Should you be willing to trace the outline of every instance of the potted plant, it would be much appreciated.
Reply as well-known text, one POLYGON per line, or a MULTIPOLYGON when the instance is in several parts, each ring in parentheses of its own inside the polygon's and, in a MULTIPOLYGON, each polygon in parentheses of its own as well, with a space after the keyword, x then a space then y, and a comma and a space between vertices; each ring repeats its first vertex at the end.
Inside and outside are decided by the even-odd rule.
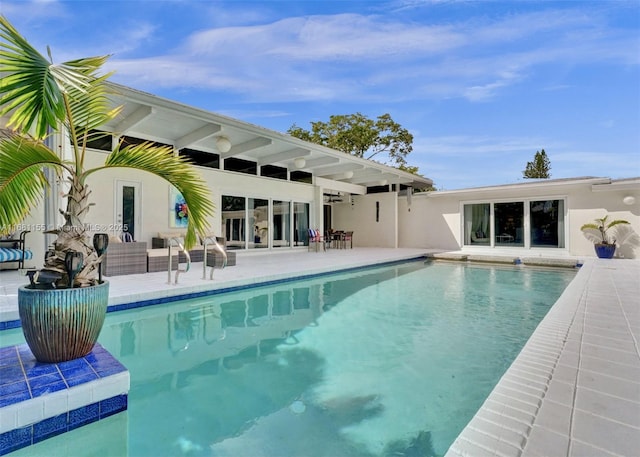
POLYGON ((608 217, 606 214, 603 218, 595 219, 595 223, 588 223, 583 225, 581 229, 585 235, 589 240, 593 241, 596 253, 599 258, 605 258, 609 259, 613 257, 616 249, 616 239, 609 236, 608 231, 617 225, 629 224, 629 222, 625 220, 616 220, 608 221, 608 217))
POLYGON ((45 290, 26 286, 20 288, 18 300, 20 317, 26 340, 37 359, 46 362, 58 362, 84 356, 92 350, 103 323, 108 301, 108 282, 98 279, 98 267, 102 259, 88 236, 86 217, 90 207, 90 193, 87 183, 88 178, 101 170, 121 167, 149 172, 166 180, 182 194, 189 209, 189 216, 185 244, 187 249, 194 245, 198 235, 207 233, 208 226, 207 217, 214 212, 206 184, 191 165, 184 159, 174 154, 170 147, 160 147, 150 142, 137 145, 116 145, 100 166, 89 168, 85 165, 87 142, 97 135, 107 135, 99 130, 100 126, 120 115, 121 107, 113 109, 107 99, 112 86, 107 83, 109 74, 101 75, 100 71, 109 56, 90 57, 54 64, 35 50, 4 17, 0 15, 0 116, 8 116, 7 126, 0 132, 0 235, 10 232, 15 225, 20 223, 41 200, 48 183, 44 169, 51 170, 58 179, 68 181, 63 225, 48 233, 55 233, 56 239, 45 260, 43 273, 48 273, 53 287, 45 290), (47 137, 61 130, 68 139, 71 159, 48 147, 47 137))

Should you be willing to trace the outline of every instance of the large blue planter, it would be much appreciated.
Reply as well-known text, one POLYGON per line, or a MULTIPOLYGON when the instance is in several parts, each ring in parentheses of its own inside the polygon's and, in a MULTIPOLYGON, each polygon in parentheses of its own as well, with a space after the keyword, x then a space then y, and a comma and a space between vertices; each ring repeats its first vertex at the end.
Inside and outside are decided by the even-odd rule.
POLYGON ((27 344, 38 361, 50 363, 66 361, 82 357, 91 352, 97 340, 103 325, 107 309, 109 293, 109 285, 106 281, 96 286, 68 289, 33 289, 26 287, 19 288, 18 295, 19 314, 23 331, 27 344))
POLYGON ((616 250, 616 244, 595 244, 594 247, 598 258, 609 259, 613 258, 616 250))

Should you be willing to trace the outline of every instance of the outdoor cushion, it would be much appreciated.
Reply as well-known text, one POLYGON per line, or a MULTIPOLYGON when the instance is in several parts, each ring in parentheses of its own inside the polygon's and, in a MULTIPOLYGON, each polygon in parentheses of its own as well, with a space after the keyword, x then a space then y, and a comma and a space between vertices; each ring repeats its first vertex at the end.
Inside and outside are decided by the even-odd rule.
POLYGON ((33 255, 30 250, 25 250, 23 259, 23 251, 19 249, 11 248, 0 248, 0 262, 9 262, 32 259, 33 255))

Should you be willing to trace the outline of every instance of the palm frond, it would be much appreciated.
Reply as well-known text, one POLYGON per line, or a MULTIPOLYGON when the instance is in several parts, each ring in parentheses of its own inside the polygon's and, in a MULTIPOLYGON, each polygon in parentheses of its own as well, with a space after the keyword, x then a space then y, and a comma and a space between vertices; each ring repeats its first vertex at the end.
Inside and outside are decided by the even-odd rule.
POLYGON ((213 214, 214 207, 207 186, 195 169, 185 158, 174 155, 172 149, 168 147, 159 147, 147 142, 137 145, 131 145, 123 148, 117 147, 108 157, 104 166, 86 171, 85 176, 105 168, 124 167, 149 172, 164 179, 178 189, 185 199, 189 210, 189 220, 185 242, 185 247, 189 250, 197 241, 196 234, 204 235, 208 232, 209 226, 207 217, 213 214))
MULTIPOLYGON (((85 59, 81 61, 67 62, 66 65, 79 65, 82 71, 86 71, 89 78, 91 78, 87 85, 81 87, 71 84, 65 89, 69 97, 69 104, 71 115, 67 122, 67 128, 70 132, 72 140, 77 139, 81 139, 84 133, 99 127, 118 116, 122 109, 122 107, 111 108, 111 104, 108 98, 110 92, 108 86, 104 83, 110 74, 104 75, 100 77, 96 75, 97 66, 90 69, 82 66, 85 59), (73 131, 71 131, 71 121, 73 124, 73 131)), ((101 66, 103 58, 95 58, 101 66)), ((81 146, 80 140, 77 145, 81 146)))
MULTIPOLYGON (((87 103, 84 97, 93 90, 101 86, 104 80, 96 75, 109 56, 92 57, 74 60, 58 64, 52 64, 26 41, 4 16, 0 16, 0 66, 3 76, 0 86, 0 116, 10 114, 8 126, 24 134, 32 129, 36 138, 44 138, 50 128, 56 129, 61 121, 68 120, 65 109, 64 95, 69 93, 69 98, 80 104, 87 103), (81 92, 82 97, 77 96, 81 92)), ((81 119, 91 120, 90 125, 99 125, 98 118, 104 120, 104 104, 96 104, 92 98, 81 119), (101 116, 96 116, 96 111, 101 112, 101 116), (87 110, 93 114, 88 116, 87 110)))
POLYGON ((43 190, 48 184, 46 177, 41 169, 46 166, 60 168, 64 166, 59 157, 40 142, 24 138, 14 134, 7 134, 1 138, 0 147, 0 233, 11 233, 11 228, 22 221, 38 203, 43 198, 43 190))
POLYGON ((35 122, 36 128, 36 136, 41 138, 46 134, 48 126, 56 125, 57 120, 64 118, 64 107, 62 97, 55 81, 48 71, 50 63, 27 42, 7 20, 4 16, 0 16, 0 65, 3 75, 0 90, 1 103, 0 116, 11 113, 8 125, 22 132, 27 132, 35 122))

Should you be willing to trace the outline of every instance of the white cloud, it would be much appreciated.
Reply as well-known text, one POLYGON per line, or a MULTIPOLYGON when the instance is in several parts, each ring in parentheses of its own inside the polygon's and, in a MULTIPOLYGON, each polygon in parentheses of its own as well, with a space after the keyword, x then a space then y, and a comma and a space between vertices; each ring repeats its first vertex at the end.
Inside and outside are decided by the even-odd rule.
MULTIPOLYGON (((629 61, 632 35, 617 35, 613 45, 604 33, 590 35, 594 21, 585 14, 547 11, 543 13, 522 14, 492 21, 451 23, 440 25, 403 21, 392 16, 344 14, 286 18, 266 23, 213 28, 199 31, 187 37, 166 55, 140 61, 114 62, 116 66, 135 81, 145 79, 149 85, 155 80, 158 85, 190 85, 237 91, 258 100, 329 100, 346 97, 356 100, 375 96, 383 90, 388 97, 431 98, 465 97, 471 101, 486 101, 511 85, 521 83, 539 65, 557 62, 563 65, 591 62, 595 59, 629 61), (182 70, 165 71, 167 66, 186 67, 182 70), (517 48, 504 41, 518 41, 517 48)), ((154 29, 148 28, 132 41, 143 39, 154 29)))

